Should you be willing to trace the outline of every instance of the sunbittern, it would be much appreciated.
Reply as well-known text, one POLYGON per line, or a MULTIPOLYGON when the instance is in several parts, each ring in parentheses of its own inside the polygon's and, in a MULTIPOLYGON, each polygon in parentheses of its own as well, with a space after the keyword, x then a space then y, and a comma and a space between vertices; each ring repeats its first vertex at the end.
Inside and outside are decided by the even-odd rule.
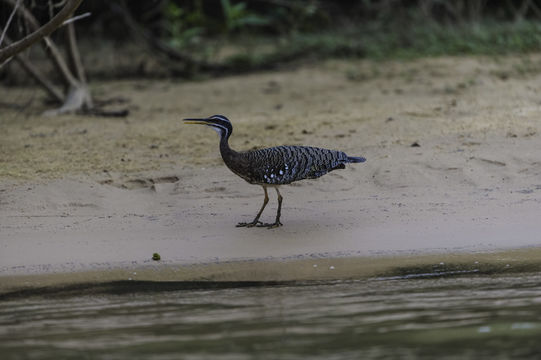
POLYGON ((233 172, 251 184, 262 185, 264 192, 264 203, 252 222, 238 224, 237 227, 264 227, 273 228, 283 225, 280 221, 282 200, 283 199, 278 189, 279 185, 289 184, 295 181, 306 179, 314 179, 336 169, 344 169, 346 163, 359 163, 367 160, 363 157, 351 157, 340 151, 330 150, 321 148, 302 146, 280 146, 256 150, 237 152, 229 147, 228 140, 233 130, 231 122, 224 115, 214 115, 208 118, 184 119, 186 124, 200 124, 212 127, 220 135, 220 149, 221 155, 227 167, 233 172), (278 206, 275 223, 263 223, 258 220, 269 200, 267 187, 274 187, 278 197, 278 206))

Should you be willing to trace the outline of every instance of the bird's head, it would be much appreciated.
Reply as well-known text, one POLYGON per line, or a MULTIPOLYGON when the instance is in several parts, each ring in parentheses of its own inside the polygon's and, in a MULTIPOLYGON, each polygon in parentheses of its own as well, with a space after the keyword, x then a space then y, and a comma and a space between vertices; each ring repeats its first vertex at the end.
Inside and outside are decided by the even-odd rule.
POLYGON ((222 137, 228 138, 231 134, 233 130, 231 123, 225 116, 221 115, 214 115, 207 118, 193 118, 183 119, 184 123, 189 124, 195 124, 206 125, 211 127, 222 137))

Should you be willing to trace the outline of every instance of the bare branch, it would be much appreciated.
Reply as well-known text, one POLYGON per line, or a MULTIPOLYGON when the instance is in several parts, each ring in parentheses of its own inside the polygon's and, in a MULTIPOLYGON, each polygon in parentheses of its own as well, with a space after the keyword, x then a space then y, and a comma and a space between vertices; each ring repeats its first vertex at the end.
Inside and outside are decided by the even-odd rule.
POLYGON ((2 63, 8 59, 24 50, 51 33, 55 30, 78 8, 82 1, 83 0, 67 0, 65 6, 47 23, 34 32, 22 39, 4 48, 0 49, 0 63, 2 63))
MULTIPOLYGON (((56 87, 45 77, 42 74, 33 64, 20 54, 17 55, 12 58, 32 77, 46 90, 46 92, 56 100, 61 103, 64 101, 64 96, 62 92, 56 87)), ((5 39, 7 44, 11 44, 12 42, 10 38, 7 35, 5 39)))
POLYGON ((80 54, 78 48, 76 38, 75 28, 73 23, 69 23, 67 27, 66 38, 67 36, 68 54, 72 71, 75 73, 79 81, 86 84, 86 77, 80 54))
POLYGON ((52 5, 52 7, 57 8, 63 7, 65 5, 66 1, 67 0, 63 0, 57 3, 52 5))
MULTIPOLYGON (((62 55, 59 49, 49 36, 45 36, 43 39, 46 52, 57 71, 60 74, 65 86, 68 88, 72 86, 77 86, 77 80, 71 72, 62 55)), ((23 4, 20 8, 19 11, 30 26, 33 31, 37 31, 40 26, 37 20, 34 16, 23 4)), ((3 0, 11 5, 15 5, 16 0, 3 0)))
POLYGON ((70 88, 62 106, 60 108, 48 110, 43 113, 44 116, 54 116, 62 114, 75 112, 82 109, 89 108, 87 104, 90 102, 91 104, 90 95, 86 86, 82 85, 78 85, 78 86, 70 88))
POLYGON ((20 4, 21 0, 17 0, 17 1, 8 19, 4 29, 0 37, 0 47, 3 41, 10 24, 20 4))
POLYGON ((64 96, 62 92, 57 88, 45 77, 40 72, 35 66, 24 57, 20 55, 15 55, 14 60, 22 66, 29 75, 30 75, 45 89, 47 93, 60 103, 64 101, 64 96))
POLYGON ((81 19, 91 16, 91 13, 89 12, 87 12, 80 15, 76 16, 75 16, 69 19, 64 21, 62 24, 62 26, 64 26, 68 24, 72 23, 81 19))
MULTIPOLYGON (((24 18, 28 23, 28 25, 30 25, 31 30, 35 31, 39 29, 40 25, 36 19, 28 9, 23 5, 19 10, 19 11, 24 18)), ((9 4, 13 7, 16 7, 17 5, 18 0, 3 0, 4 2, 9 4)))

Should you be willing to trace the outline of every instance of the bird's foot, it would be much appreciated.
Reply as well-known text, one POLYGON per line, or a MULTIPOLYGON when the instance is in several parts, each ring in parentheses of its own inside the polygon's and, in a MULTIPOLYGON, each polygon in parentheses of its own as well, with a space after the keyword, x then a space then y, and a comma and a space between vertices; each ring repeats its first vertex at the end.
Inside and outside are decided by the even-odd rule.
POLYGON ((255 226, 260 227, 267 227, 269 229, 278 228, 276 227, 283 226, 283 224, 281 222, 277 221, 274 223, 262 223, 255 226))
POLYGON ((256 226, 261 226, 259 225, 263 223, 260 221, 254 221, 250 222, 242 222, 237 224, 236 227, 248 227, 248 228, 256 226))

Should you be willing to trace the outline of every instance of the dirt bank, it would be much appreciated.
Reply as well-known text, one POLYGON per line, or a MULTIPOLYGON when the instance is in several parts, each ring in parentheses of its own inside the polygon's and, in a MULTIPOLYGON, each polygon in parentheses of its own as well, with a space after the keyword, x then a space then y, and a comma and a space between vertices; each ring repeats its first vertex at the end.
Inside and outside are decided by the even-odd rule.
MULTIPOLYGON (((128 81, 94 84, 93 92, 102 98, 126 97, 132 112, 126 120, 75 116, 44 118, 38 115, 44 110, 38 90, 0 88, 1 101, 19 106, 2 109, 0 125, 0 275, 21 275, 145 265, 156 251, 166 263, 179 264, 254 259, 330 258, 344 256, 395 256, 430 253, 485 252, 540 245, 541 181, 540 91, 541 87, 540 55, 524 57, 427 59, 409 62, 330 61, 306 68, 196 82, 168 81, 128 81), (231 141, 232 148, 243 149, 284 144, 303 144, 338 149, 368 158, 365 164, 355 164, 317 180, 303 182, 284 188, 283 227, 271 230, 234 228, 235 222, 251 220, 262 200, 262 189, 247 184, 222 166, 215 133, 206 128, 182 125, 182 117, 211 115, 217 113, 228 115, 235 128, 231 141)), ((263 218, 273 218, 276 204, 273 196, 263 218)))

